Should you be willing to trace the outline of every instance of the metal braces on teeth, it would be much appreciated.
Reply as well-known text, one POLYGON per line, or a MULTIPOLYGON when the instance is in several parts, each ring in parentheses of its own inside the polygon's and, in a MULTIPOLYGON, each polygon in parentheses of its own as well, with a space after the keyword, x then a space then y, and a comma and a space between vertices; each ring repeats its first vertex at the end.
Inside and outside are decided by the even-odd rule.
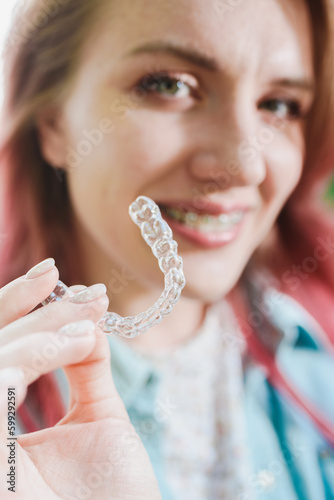
MULTIPOLYGON (((153 255, 158 259, 160 269, 164 275, 164 289, 158 300, 146 311, 135 316, 124 317, 112 312, 107 312, 98 323, 99 328, 108 335, 115 335, 128 338, 133 338, 146 332, 152 327, 160 323, 164 317, 171 313, 180 296, 185 284, 185 278, 183 272, 183 260, 177 253, 178 244, 173 238, 173 234, 167 222, 163 219, 158 205, 151 198, 140 196, 129 206, 129 214, 134 223, 141 229, 142 237, 152 250, 153 255)), ((41 303, 44 305, 71 297, 75 294, 62 282, 58 281, 57 286, 50 296, 41 303)))
POLYGON ((184 212, 178 209, 174 208, 167 208, 166 213, 170 216, 179 221, 184 222, 195 225, 199 223, 210 223, 214 224, 218 222, 221 224, 228 225, 238 223, 242 218, 243 213, 240 211, 233 212, 232 214, 222 214, 218 216, 197 214, 197 213, 189 211, 190 212, 184 212))

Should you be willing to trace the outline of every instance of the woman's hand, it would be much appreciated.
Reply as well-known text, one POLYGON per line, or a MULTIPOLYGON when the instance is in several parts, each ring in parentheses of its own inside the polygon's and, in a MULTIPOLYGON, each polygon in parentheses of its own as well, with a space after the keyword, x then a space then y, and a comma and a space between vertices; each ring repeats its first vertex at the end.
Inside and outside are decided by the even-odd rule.
POLYGON ((12 492, 8 491, 7 475, 10 471, 8 441, 7 393, 8 387, 16 386, 16 402, 17 408, 24 399, 27 386, 43 374, 64 366, 70 387, 71 401, 68 413, 55 427, 17 437, 16 448, 16 498, 27 500, 51 500, 55 499, 78 500, 90 499, 95 500, 140 500, 161 499, 157 483, 146 451, 130 422, 125 408, 114 386, 111 373, 109 345, 105 336, 95 324, 107 310, 108 300, 102 285, 95 285, 86 289, 72 287, 75 302, 64 300, 30 312, 53 291, 59 278, 57 269, 50 261, 43 270, 43 274, 32 278, 20 277, 0 290, 0 466, 1 475, 0 494, 1 499, 13 498, 12 492), (63 327, 74 322, 68 329, 63 327), (35 363, 42 358, 44 363, 35 363))

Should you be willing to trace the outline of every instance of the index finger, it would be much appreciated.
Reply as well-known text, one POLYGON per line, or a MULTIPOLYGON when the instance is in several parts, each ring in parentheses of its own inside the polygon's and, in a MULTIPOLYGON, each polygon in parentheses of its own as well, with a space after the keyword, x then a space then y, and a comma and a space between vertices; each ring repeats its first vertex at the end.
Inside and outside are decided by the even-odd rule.
POLYGON ((55 267, 53 259, 48 259, 38 265, 45 269, 44 273, 31 278, 29 274, 20 277, 1 288, 0 293, 0 329, 27 314, 40 304, 47 296, 51 294, 55 287, 59 278, 59 273, 57 268, 55 267))

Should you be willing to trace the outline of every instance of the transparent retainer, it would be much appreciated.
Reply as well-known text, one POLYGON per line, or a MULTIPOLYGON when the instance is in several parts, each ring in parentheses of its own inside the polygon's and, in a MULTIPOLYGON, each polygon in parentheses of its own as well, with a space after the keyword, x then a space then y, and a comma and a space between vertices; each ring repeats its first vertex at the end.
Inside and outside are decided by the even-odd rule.
MULTIPOLYGON (((101 330, 108 335, 115 335, 128 338, 133 338, 146 332, 152 327, 160 323, 164 317, 171 313, 173 308, 180 298, 181 292, 185 285, 185 278, 183 272, 183 260, 177 253, 178 244, 173 238, 172 232, 166 221, 162 217, 158 205, 148 197, 140 196, 129 206, 129 214, 133 221, 141 230, 142 237, 151 248, 154 255, 158 260, 160 268, 164 275, 164 289, 158 300, 146 311, 135 316, 124 317, 112 312, 108 312, 97 322, 101 330)), ((41 303, 44 305, 71 297, 75 294, 62 282, 58 281, 57 286, 50 296, 41 303)))

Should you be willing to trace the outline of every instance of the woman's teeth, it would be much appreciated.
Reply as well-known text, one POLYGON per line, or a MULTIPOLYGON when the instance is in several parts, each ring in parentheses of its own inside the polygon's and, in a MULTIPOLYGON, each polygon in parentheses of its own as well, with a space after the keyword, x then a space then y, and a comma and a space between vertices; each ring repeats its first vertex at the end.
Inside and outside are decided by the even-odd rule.
POLYGON ((202 215, 192 212, 180 210, 176 208, 172 208, 162 207, 162 211, 171 218, 178 221, 187 226, 202 232, 207 232, 207 233, 228 231, 240 222, 244 214, 242 211, 235 211, 228 214, 222 214, 217 216, 211 215, 202 215))

